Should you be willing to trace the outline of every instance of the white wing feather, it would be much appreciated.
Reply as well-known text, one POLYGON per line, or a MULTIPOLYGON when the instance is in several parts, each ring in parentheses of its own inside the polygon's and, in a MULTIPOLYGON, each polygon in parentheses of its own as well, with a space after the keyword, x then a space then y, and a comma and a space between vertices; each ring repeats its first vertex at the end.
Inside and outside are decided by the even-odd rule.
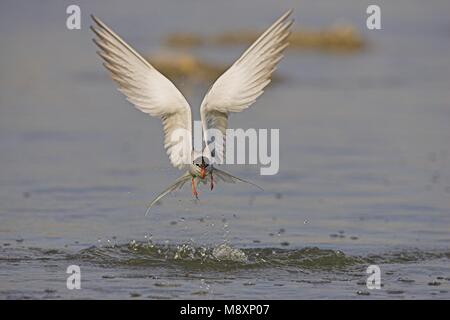
POLYGON ((191 110, 187 101, 174 84, 158 71, 98 18, 91 16, 97 26, 91 28, 97 36, 94 41, 101 50, 97 52, 104 61, 104 65, 118 85, 119 89, 135 107, 145 113, 162 119, 165 138, 164 145, 172 165, 180 169, 190 162, 192 147, 192 129, 191 110), (172 134, 178 129, 184 129, 185 136, 181 139, 174 140, 172 134))
MULTIPOLYGON (((283 51, 288 45, 287 39, 290 33, 289 29, 294 21, 288 19, 293 10, 289 10, 283 15, 256 40, 228 70, 217 79, 206 95, 201 105, 200 111, 205 138, 207 145, 209 139, 206 135, 207 129, 216 129, 220 131, 225 141, 225 131, 227 127, 228 117, 228 112, 240 112, 249 107, 262 94, 264 89, 270 82, 270 78, 275 69, 277 64, 283 56, 283 51)), ((217 145, 214 147, 220 152, 219 159, 223 160, 223 146, 217 145)))

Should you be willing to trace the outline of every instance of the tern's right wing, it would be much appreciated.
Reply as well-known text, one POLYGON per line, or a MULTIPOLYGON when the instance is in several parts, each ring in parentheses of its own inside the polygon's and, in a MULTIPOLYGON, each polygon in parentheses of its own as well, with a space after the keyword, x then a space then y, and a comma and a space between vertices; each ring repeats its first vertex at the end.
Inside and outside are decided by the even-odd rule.
POLYGON ((229 173, 214 167, 213 173, 214 177, 217 177, 219 181, 220 180, 227 183, 234 183, 237 181, 239 181, 244 183, 249 184, 261 190, 261 192, 265 190, 261 187, 251 182, 235 176, 229 173))
POLYGON ((177 179, 172 185, 167 188, 162 192, 150 203, 148 207, 145 215, 147 215, 153 205, 164 197, 171 192, 181 188, 186 182, 192 178, 191 174, 187 171, 186 173, 177 179))
POLYGON ((205 137, 204 138, 207 147, 211 139, 208 135, 208 129, 218 130, 222 136, 218 143, 214 143, 214 148, 210 152, 215 151, 219 154, 215 154, 216 159, 222 164, 224 160, 224 146, 226 134, 229 112, 240 112, 244 110, 254 103, 257 98, 263 93, 265 87, 269 84, 271 76, 282 57, 284 49, 288 46, 288 38, 293 20, 288 20, 293 10, 289 10, 283 15, 256 40, 228 70, 220 76, 212 86, 205 96, 200 108, 200 113, 205 137))
POLYGON ((91 16, 97 26, 91 28, 98 38, 92 39, 101 50, 97 52, 104 61, 104 65, 109 71, 113 79, 118 85, 119 89, 137 109, 152 116, 162 118, 164 133, 164 146, 173 166, 180 169, 191 163, 192 137, 191 109, 187 101, 173 83, 164 76, 98 18, 91 16))

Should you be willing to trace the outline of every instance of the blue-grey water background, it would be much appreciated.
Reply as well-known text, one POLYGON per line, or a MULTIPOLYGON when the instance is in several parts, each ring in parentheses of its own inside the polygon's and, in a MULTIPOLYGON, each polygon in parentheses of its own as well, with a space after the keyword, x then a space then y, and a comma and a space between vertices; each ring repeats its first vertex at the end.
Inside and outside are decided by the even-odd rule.
MULTIPOLYGON (((72 1, 1 1, 0 9, 0 299, 46 298, 51 299, 181 298, 200 299, 242 298, 319 298, 411 298, 450 299, 450 31, 450 1, 377 1, 382 10, 382 30, 368 31, 365 25, 368 1, 200 1, 77 1, 82 11, 82 30, 67 30, 65 9, 72 1), (163 150, 160 122, 136 111, 117 90, 102 67, 91 38, 89 13, 98 15, 140 52, 149 55, 162 52, 162 39, 170 32, 187 31, 210 35, 241 28, 263 29, 288 8, 293 8, 297 26, 321 29, 339 23, 354 25, 368 43, 366 50, 351 54, 336 54, 289 50, 276 72, 287 80, 273 86, 247 111, 230 119, 231 128, 280 128, 280 173, 274 176, 260 176, 258 166, 234 166, 227 169, 264 187, 265 193, 240 185, 219 185, 212 193, 201 187, 200 202, 193 201, 188 187, 166 199, 145 218, 146 203, 180 174, 171 167, 163 150), (381 266, 382 290, 367 290, 365 269, 372 263, 381 266), (82 290, 66 289, 66 268, 73 264, 81 266, 82 290)), ((204 47, 193 50, 202 58, 230 65, 245 47, 204 47)), ((198 120, 198 104, 209 85, 189 89, 181 84, 198 120)))

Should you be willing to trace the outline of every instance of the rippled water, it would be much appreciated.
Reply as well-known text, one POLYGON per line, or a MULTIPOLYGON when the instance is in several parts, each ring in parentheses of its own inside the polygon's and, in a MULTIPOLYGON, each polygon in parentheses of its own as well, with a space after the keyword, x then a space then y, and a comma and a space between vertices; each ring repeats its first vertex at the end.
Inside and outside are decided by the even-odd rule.
MULTIPOLYGON (((383 30, 366 31, 364 16, 367 4, 353 1, 257 1, 226 1, 190 2, 140 1, 117 2, 81 1, 84 22, 81 31, 66 31, 64 24, 65 4, 49 1, 44 4, 23 1, 1 1, 0 19, 0 299, 52 298, 182 298, 205 299, 228 298, 313 298, 320 299, 355 298, 450 298, 450 129, 449 125, 450 105, 450 30, 448 1, 381 1, 383 30), (370 45, 364 52, 348 55, 288 51, 277 72, 286 80, 271 87, 251 109, 230 119, 231 128, 280 128, 280 173, 275 176, 259 176, 258 166, 235 166, 226 169, 264 187, 264 192, 237 185, 219 185, 211 192, 201 185, 199 201, 193 201, 188 187, 167 198, 145 218, 146 203, 180 174, 170 166, 163 151, 160 123, 132 109, 107 77, 96 54, 88 24, 88 13, 99 15, 140 51, 150 54, 161 51, 161 39, 167 33, 182 30, 214 33, 239 27, 264 27, 288 7, 295 7, 296 24, 308 27, 321 27, 343 22, 355 25, 370 45), (366 268, 373 263, 381 267, 381 290, 366 289, 366 268), (66 289, 67 267, 74 264, 81 266, 81 290, 66 289)), ((195 53, 212 61, 232 63, 242 48, 204 48, 195 53)), ((208 85, 193 87, 180 83, 193 108, 194 118, 198 118, 197 107, 208 85)))
POLYGON ((310 247, 299 249, 265 248, 251 248, 239 249, 226 244, 210 247, 197 246, 192 243, 176 245, 132 241, 128 244, 110 244, 106 246, 93 246, 82 250, 27 248, 20 246, 2 248, 0 260, 3 272, 8 269, 10 273, 21 278, 12 277, 2 282, 2 294, 4 298, 109 298, 186 298, 193 299, 236 298, 238 292, 239 298, 282 298, 286 299, 305 298, 348 298, 359 297, 394 298, 399 297, 414 298, 427 296, 437 298, 448 298, 450 283, 448 268, 442 266, 449 263, 450 251, 425 251, 415 250, 388 252, 382 255, 351 256, 340 251, 310 247), (82 265, 82 290, 75 292, 63 288, 64 278, 60 271, 61 266, 72 264, 82 265), (383 265, 382 290, 367 290, 365 269, 371 264, 383 265), (17 282, 34 284, 17 291, 17 282), (30 270, 35 270, 32 275, 26 273, 30 270))

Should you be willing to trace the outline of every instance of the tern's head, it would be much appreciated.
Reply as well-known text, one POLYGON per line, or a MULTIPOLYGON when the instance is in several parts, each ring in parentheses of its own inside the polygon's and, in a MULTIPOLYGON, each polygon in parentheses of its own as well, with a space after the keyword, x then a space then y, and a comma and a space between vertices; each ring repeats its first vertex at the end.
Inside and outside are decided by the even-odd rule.
POLYGON ((199 157, 193 161, 193 165, 198 176, 202 177, 203 179, 206 175, 207 171, 209 168, 209 162, 207 158, 203 156, 199 157))

